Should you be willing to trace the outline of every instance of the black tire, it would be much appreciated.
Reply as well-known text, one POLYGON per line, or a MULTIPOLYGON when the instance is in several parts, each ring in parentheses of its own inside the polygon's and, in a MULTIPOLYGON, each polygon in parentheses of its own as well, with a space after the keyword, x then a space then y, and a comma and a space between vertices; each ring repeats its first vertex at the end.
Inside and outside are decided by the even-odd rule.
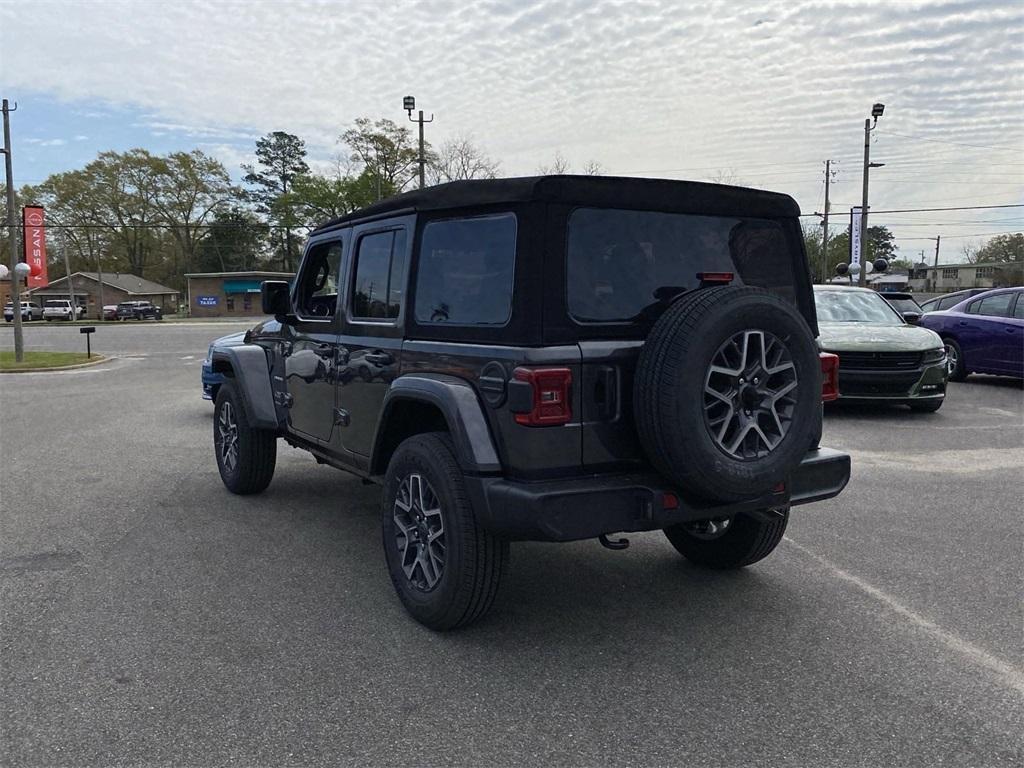
POLYGON ((944 338, 943 342, 946 349, 947 355, 950 360, 949 376, 948 377, 950 381, 961 382, 965 381, 970 372, 965 367, 962 349, 956 340, 952 338, 944 338))
POLYGON ((944 401, 944 397, 936 400, 930 400, 910 403, 910 407, 912 411, 918 412, 933 413, 938 411, 941 407, 944 401))
MULTIPOLYGON (((390 460, 385 476, 382 498, 382 533, 386 562, 393 585, 406 610, 420 623, 434 630, 447 630, 468 625, 482 618, 493 604, 509 560, 509 543, 486 532, 476 519, 450 437, 445 433, 427 433, 412 437, 401 443, 390 460), (410 556, 422 550, 415 539, 402 533, 396 518, 404 512, 397 504, 400 492, 404 498, 416 498, 406 492, 414 487, 414 477, 419 477, 426 496, 436 502, 435 516, 443 523, 443 559, 439 573, 427 574, 415 557, 408 576, 403 565, 403 556, 410 556), (435 580, 432 585, 427 582, 432 575, 435 580)), ((426 532, 437 532, 436 523, 431 529, 428 514, 419 527, 426 532)), ((405 530, 416 529, 415 509, 409 509, 407 520, 412 523, 405 530)))
POLYGON ((264 491, 271 481, 275 470, 277 438, 276 432, 250 427, 244 402, 237 384, 230 378, 220 385, 215 401, 214 420, 214 444, 217 463, 222 481, 230 492, 241 495, 255 494, 264 491), (225 450, 225 432, 231 433, 229 421, 234 425, 235 444, 234 461, 230 460, 230 452, 225 450))
POLYGON ((695 526, 680 525, 664 529, 665 535, 676 550, 694 564, 713 569, 725 570, 742 568, 766 557, 773 551, 782 539, 788 522, 789 510, 752 513, 739 513, 732 518, 724 532, 712 538, 698 532, 695 526))
MULTIPOLYGON (((725 286, 695 291, 680 298, 658 319, 640 354, 635 381, 634 410, 639 438, 650 461, 662 474, 681 487, 712 500, 733 501, 762 494, 787 478, 814 442, 821 399, 821 372, 817 348, 808 325, 792 305, 760 288, 725 286), (718 434, 712 434, 711 418, 717 403, 705 393, 712 380, 712 364, 732 340, 749 336, 756 347, 757 339, 775 355, 781 354, 795 385, 782 401, 780 418, 774 404, 767 407, 762 388, 783 388, 775 373, 752 374, 749 383, 740 375, 722 386, 734 387, 735 404, 723 407, 725 425, 718 434), (776 430, 771 448, 764 442, 765 455, 760 455, 759 436, 776 430), (731 455, 725 442, 732 443, 735 434, 742 439, 731 455), (746 449, 751 436, 755 444, 749 456, 746 449), (760 432, 751 428, 752 421, 760 432)), ((738 368, 746 370, 747 354, 741 353, 738 368)))

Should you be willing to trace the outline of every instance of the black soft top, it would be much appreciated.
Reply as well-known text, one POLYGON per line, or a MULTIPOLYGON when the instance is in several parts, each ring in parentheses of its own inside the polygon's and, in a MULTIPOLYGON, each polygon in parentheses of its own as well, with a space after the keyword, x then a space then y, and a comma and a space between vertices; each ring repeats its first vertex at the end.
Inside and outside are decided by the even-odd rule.
POLYGON ((626 177, 571 175, 552 175, 485 180, 457 181, 400 194, 323 224, 314 234, 354 222, 395 213, 462 209, 539 201, 551 203, 712 215, 766 218, 788 218, 798 216, 800 211, 796 202, 788 195, 760 190, 700 182, 626 177))

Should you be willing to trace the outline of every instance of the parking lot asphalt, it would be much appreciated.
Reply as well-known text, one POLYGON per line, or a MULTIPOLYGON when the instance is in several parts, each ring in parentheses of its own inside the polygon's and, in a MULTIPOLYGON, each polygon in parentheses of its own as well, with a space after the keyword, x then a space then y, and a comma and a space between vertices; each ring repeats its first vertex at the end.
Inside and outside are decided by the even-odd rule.
MULTIPOLYGON (((492 615, 475 627, 441 636, 407 618, 388 581, 379 537, 379 491, 281 444, 275 481, 260 497, 233 497, 221 486, 212 452, 212 406, 199 397, 199 366, 210 338, 246 327, 151 324, 100 328, 92 348, 119 358, 78 372, 0 375, 0 765, 514 765, 1017 766, 1024 760, 1024 669, 1022 600, 1024 396, 1019 382, 979 377, 952 386, 944 409, 928 416, 901 409, 830 409, 822 443, 853 454, 853 480, 839 499, 794 509, 786 539, 769 559, 739 573, 704 572, 687 564, 658 533, 632 535, 629 550, 611 553, 594 542, 512 545, 512 573, 492 615)), ((75 328, 29 326, 28 348, 76 350, 84 344, 75 328)), ((11 335, 0 331, 0 348, 10 349, 11 335)))

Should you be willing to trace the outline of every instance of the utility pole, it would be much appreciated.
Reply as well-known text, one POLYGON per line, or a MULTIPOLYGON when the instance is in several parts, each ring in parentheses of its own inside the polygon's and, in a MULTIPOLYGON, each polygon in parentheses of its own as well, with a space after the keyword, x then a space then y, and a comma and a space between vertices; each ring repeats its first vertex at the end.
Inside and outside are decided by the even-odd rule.
POLYGON ((62 242, 61 249, 63 253, 68 284, 69 296, 71 307, 71 320, 77 320, 77 305, 76 305, 69 259, 68 252, 66 244, 62 242))
POLYGON ((831 176, 831 158, 825 162, 825 189, 824 206, 822 228, 823 226, 822 251, 822 283, 827 285, 829 277, 828 241, 829 237, 829 231, 828 226, 830 202, 829 201, 829 196, 831 176))
POLYGON ((20 292, 21 273, 17 268, 19 263, 18 252, 18 243, 12 162, 12 151, 10 134, 9 113, 17 110, 17 105, 11 110, 7 99, 3 99, 2 104, 5 168, 7 207, 7 223, 10 263, 11 297, 12 307, 15 355, 16 362, 22 362, 24 358, 24 348, 20 292))
POLYGON ((877 120, 884 113, 884 104, 876 103, 872 108, 873 125, 871 119, 865 119, 864 130, 864 149, 862 195, 862 202, 860 220, 860 267, 858 281, 860 287, 866 287, 866 276, 869 251, 867 238, 868 222, 868 203, 869 169, 873 167, 880 167, 884 164, 870 163, 870 133, 877 124, 877 120))
POLYGON ((932 282, 932 290, 934 290, 938 283, 938 271, 937 273, 940 245, 941 239, 941 235, 936 235, 936 242, 934 260, 934 276, 932 282))
POLYGON ((435 116, 431 113, 430 119, 424 118, 424 110, 419 110, 417 119, 412 118, 412 113, 415 108, 415 98, 411 96, 406 96, 403 100, 403 108, 407 110, 409 122, 418 122, 419 126, 419 153, 418 157, 419 171, 419 189, 425 188, 425 167, 426 161, 425 154, 424 123, 433 122, 435 116))

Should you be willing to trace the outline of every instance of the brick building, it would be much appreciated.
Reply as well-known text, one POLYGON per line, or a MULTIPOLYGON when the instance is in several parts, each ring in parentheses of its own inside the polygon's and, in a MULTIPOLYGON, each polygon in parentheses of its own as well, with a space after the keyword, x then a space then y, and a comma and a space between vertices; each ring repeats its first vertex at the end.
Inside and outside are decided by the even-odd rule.
MULTIPOLYGON (((101 319, 103 305, 114 305, 126 301, 144 300, 160 307, 165 315, 177 313, 179 291, 129 273, 102 273, 102 283, 97 272, 76 272, 71 275, 71 288, 78 303, 87 306, 86 318, 101 319)), ((70 295, 67 276, 51 281, 48 286, 31 290, 27 295, 42 306, 47 300, 69 299, 70 295)))
POLYGON ((289 281, 294 277, 294 273, 259 271, 191 273, 186 274, 189 312, 192 317, 251 317, 261 314, 260 298, 261 284, 264 280, 282 280, 289 281))

